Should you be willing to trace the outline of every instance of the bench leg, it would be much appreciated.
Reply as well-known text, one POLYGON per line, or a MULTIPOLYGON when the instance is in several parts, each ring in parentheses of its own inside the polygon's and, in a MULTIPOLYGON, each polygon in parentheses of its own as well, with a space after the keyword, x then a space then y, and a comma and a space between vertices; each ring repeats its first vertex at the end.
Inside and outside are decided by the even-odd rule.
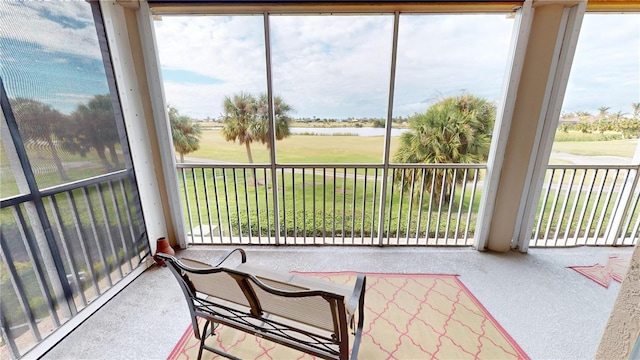
POLYGON ((220 324, 216 323, 212 324, 210 320, 206 320, 203 330, 200 337, 200 345, 197 359, 200 360, 203 352, 203 350, 207 350, 221 356, 223 356, 229 359, 236 360, 242 360, 239 358, 235 357, 232 355, 207 345, 204 343, 209 336, 214 335, 214 330, 220 324), (211 326, 211 330, 209 332, 209 326, 211 326))

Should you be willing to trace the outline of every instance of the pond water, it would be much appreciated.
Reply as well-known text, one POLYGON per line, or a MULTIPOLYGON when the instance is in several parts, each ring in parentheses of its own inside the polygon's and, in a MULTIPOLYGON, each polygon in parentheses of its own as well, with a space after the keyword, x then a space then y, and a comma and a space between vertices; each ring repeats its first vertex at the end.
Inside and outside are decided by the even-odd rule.
MULTIPOLYGON (((306 128, 292 127, 290 129, 292 134, 314 134, 323 135, 346 134, 352 134, 356 136, 385 136, 385 128, 373 128, 369 127, 363 128, 348 127, 326 128, 306 128)), ((391 136, 399 136, 406 131, 410 129, 395 129, 391 128, 391 136)))

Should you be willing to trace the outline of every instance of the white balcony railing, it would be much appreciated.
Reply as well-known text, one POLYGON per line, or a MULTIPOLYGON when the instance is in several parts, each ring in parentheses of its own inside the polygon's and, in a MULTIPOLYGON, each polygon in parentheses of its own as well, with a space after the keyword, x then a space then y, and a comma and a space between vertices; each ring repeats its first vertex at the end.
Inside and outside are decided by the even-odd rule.
POLYGON ((479 198, 476 190, 485 165, 450 165, 446 167, 430 165, 410 166, 390 165, 387 180, 383 176, 383 165, 342 164, 324 165, 278 165, 275 171, 268 165, 195 165, 179 164, 179 169, 184 202, 188 221, 190 243, 211 244, 318 244, 341 245, 451 245, 467 246, 471 244, 479 198), (455 186, 450 186, 454 178, 459 180, 455 186))
MULTIPOLYGON (((471 246, 473 241, 484 176, 485 164, 439 164, 389 165, 386 180, 383 165, 342 164, 292 165, 211 164, 178 164, 187 221, 189 242, 193 244, 385 245, 454 246, 471 246)), ((639 222, 638 195, 634 173, 639 169, 633 166, 559 166, 549 166, 531 236, 530 247, 596 245, 632 245, 637 242, 639 222)))
POLYGON ((603 245, 617 246, 622 245, 633 245, 637 243, 640 220, 639 200, 640 196, 636 176, 639 166, 601 166, 549 165, 546 174, 530 245, 539 247, 558 246, 603 245))

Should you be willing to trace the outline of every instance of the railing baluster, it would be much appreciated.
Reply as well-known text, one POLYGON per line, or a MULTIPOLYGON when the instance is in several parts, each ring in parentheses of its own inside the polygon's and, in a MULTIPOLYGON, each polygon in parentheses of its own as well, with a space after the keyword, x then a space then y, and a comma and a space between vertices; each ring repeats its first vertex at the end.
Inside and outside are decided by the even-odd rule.
MULTIPOLYGON (((594 236, 597 245, 600 233, 605 217, 607 214, 607 210, 616 185, 620 171, 619 169, 615 171, 614 178, 606 196, 604 204, 602 208, 601 214, 598 221, 595 232, 594 236)), ((607 238, 603 239, 606 245, 607 238)))
MULTIPOLYGON (((222 215, 221 215, 218 192, 218 186, 217 177, 215 172, 216 168, 212 169, 213 183, 214 195, 215 199, 216 211, 218 222, 218 230, 220 239, 220 243, 222 244, 224 243, 223 236, 223 230, 222 215)), ((221 169, 222 174, 224 174, 224 168, 221 169)), ((213 240, 213 235, 212 238, 213 240)))
POLYGON ((337 169, 333 166, 333 189, 332 194, 333 192, 332 210, 333 214, 332 215, 332 244, 335 245, 336 237, 336 196, 337 188, 336 173, 337 169))
POLYGON ((444 244, 446 245, 449 239, 450 222, 452 213, 452 209, 455 199, 455 194, 457 174, 457 168, 453 168, 453 180, 451 186, 451 191, 449 195, 449 203, 447 215, 447 220, 445 229, 445 233, 444 244))
MULTIPOLYGON (((35 271, 35 277, 41 294, 45 299, 48 310, 56 327, 60 326, 60 320, 56 311, 56 307, 57 303, 56 299, 52 297, 47 281, 47 275, 48 275, 42 265, 38 255, 39 251, 38 245, 33 238, 27 231, 29 227, 19 205, 12 207, 16 221, 19 225, 18 230, 28 256, 35 271)), ((60 304, 61 308, 64 305, 60 304)))
MULTIPOLYGON (((593 175, 589 183, 590 184, 589 189, 587 193, 587 197, 582 208, 580 216, 578 217, 579 221, 576 227, 576 231, 574 236, 577 245, 582 245, 586 244, 586 236, 588 236, 588 229, 585 229, 585 237, 581 243, 578 243, 579 233, 586 213, 590 202, 598 171, 597 169, 592 171, 593 175)), ((586 170, 585 171, 585 177, 586 175, 586 170)))
MULTIPOLYGON (((422 215, 422 211, 425 185, 426 169, 422 167, 421 172, 421 184, 419 200, 418 207, 417 224, 416 229, 416 245, 420 245, 420 234, 422 215)), ((428 227, 425 233, 425 245, 427 244, 428 234, 428 227)))
POLYGON ((306 208, 306 168, 303 168, 302 173, 302 193, 303 199, 302 203, 303 207, 303 235, 304 239, 303 243, 306 244, 307 242, 307 224, 306 219, 307 215, 306 208))
POLYGON ((29 328, 33 334, 37 341, 41 341, 42 337, 38 328, 35 316, 29 304, 28 299, 23 282, 15 266, 15 263, 11 254, 10 249, 6 243, 4 232, 0 232, 0 254, 9 273, 9 278, 12 284, 15 293, 23 313, 25 315, 29 328))
MULTIPOLYGON (((5 316, 6 311, 0 311, 0 324, 1 338, 9 344, 9 350, 12 357, 16 359, 20 357, 20 352, 16 343, 15 340, 17 337, 11 329, 11 326, 5 316)), ((4 260, 4 257, 0 257, 0 258, 4 260)))
MULTIPOLYGON (((558 242, 559 233, 561 232, 563 221, 564 223, 564 215, 566 211, 570 197, 572 193, 572 190, 575 178, 575 169, 572 173, 569 185, 569 187, 565 193, 566 193, 565 199, 564 199, 563 203, 554 234, 554 238, 553 240, 554 246, 557 246, 558 242)), ((563 242, 563 246, 566 246, 566 237, 563 242)), ((563 181, 559 190, 564 187, 563 181)), ((563 172, 563 177, 567 170, 565 169, 563 172)))
POLYGON ((439 236, 440 223, 442 215, 442 209, 444 201, 445 188, 446 180, 447 169, 443 169, 442 181, 440 191, 440 197, 438 207, 438 213, 436 219, 435 243, 438 244, 439 236))
MULTIPOLYGON (((394 186, 395 184, 393 180, 395 178, 396 172, 397 169, 393 168, 395 169, 391 169, 391 186, 388 191, 389 191, 389 203, 387 220, 387 234, 386 232, 387 244, 385 245, 389 245, 389 239, 391 236, 391 224, 392 220, 393 202, 394 186)), ((387 178, 389 176, 388 172, 387 174, 387 178)), ((381 192, 383 191, 381 188, 381 192)), ((386 207, 386 204, 382 204, 385 205, 386 207)), ((382 245, 384 244, 379 244, 382 245)))
POLYGON ((375 227, 376 201, 378 177, 378 168, 375 168, 374 175, 374 185, 372 201, 371 227, 371 235, 372 245, 376 242, 373 240, 379 236, 376 235, 374 231, 375 227))
POLYGON ((416 168, 414 168, 410 170, 412 170, 411 183, 411 188, 409 194, 409 206, 407 218, 407 223, 405 235, 406 235, 406 245, 410 244, 409 238, 410 232, 410 228, 412 217, 413 199, 414 191, 414 187, 416 179, 416 168))
POLYGON ((113 264, 117 269, 121 280, 124 276, 121 267, 118 263, 118 256, 117 252, 115 248, 114 241, 111 231, 109 212, 108 212, 105 204, 102 184, 97 184, 97 188, 98 192, 97 194, 100 206, 105 224, 104 224, 107 235, 107 239, 108 244, 113 256, 113 264))
POLYGON ((283 232, 284 240, 284 244, 287 244, 287 230, 286 207, 286 192, 284 170, 282 167, 280 170, 280 177, 282 186, 282 218, 281 216, 283 227, 282 225, 281 232, 283 232))
MULTIPOLYGON (((345 242, 345 228, 346 206, 346 188, 347 170, 345 166, 343 173, 343 177, 342 196, 343 201, 342 212, 342 226, 341 230, 342 236, 342 243, 344 246, 345 242)), ((354 173, 354 177, 355 179, 355 175, 354 173)))
POLYGON ((243 242, 242 221, 241 210, 240 210, 238 184, 237 173, 237 169, 234 168, 232 173, 233 175, 233 186, 235 202, 235 207, 237 220, 238 230, 239 243, 242 244, 243 242))
POLYGON ((315 173, 316 171, 316 167, 312 168, 312 199, 313 221, 313 244, 317 243, 316 240, 316 234, 317 230, 316 221, 316 177, 315 173))
MULTIPOLYGON (((550 230, 552 226, 552 224, 555 214, 556 207, 561 193, 564 180, 565 171, 560 172, 560 179, 559 183, 557 187, 556 193, 553 199, 550 211, 548 218, 545 234, 544 236, 545 240, 545 245, 549 239, 550 230)), ((553 178, 552 176, 550 187, 554 186, 553 185, 553 178)), ((556 245, 554 242, 554 246, 556 245)))
POLYGON ((82 224, 79 214, 75 199, 72 191, 67 191, 67 197, 70 207, 72 211, 72 216, 78 237, 78 241, 82 250, 84 259, 91 278, 96 297, 102 294, 97 281, 97 276, 94 269, 93 264, 93 259, 89 251, 87 251, 86 244, 88 244, 88 240, 85 235, 82 224))
MULTIPOLYGON (((368 168, 364 169, 363 191, 362 199, 363 199, 362 203, 361 222, 361 241, 364 246, 365 241, 364 240, 365 229, 366 199, 366 195, 368 179, 368 168)), ((354 188, 354 197, 356 193, 354 188)), ((355 202, 355 197, 354 199, 354 204, 355 202)))
POLYGON ((295 177, 296 173, 296 169, 292 167, 291 172, 292 194, 293 202, 292 200, 293 220, 293 230, 294 244, 298 243, 297 226, 297 222, 296 201, 297 201, 296 194, 296 190, 295 192, 296 186, 295 177))
MULTIPOLYGON (((623 212, 620 221, 612 220, 613 216, 609 218, 607 227, 604 234, 605 240, 612 239, 613 242, 608 245, 617 245, 617 238, 622 231, 624 231, 622 221, 627 214, 629 205, 627 202, 631 201, 631 197, 627 197, 624 205, 622 205, 621 210, 618 209, 622 200, 625 196, 627 185, 631 187, 630 191, 632 191, 635 186, 634 181, 628 181, 631 176, 631 171, 627 170, 623 181, 621 181, 621 185, 613 205, 613 214, 617 213, 618 211, 623 212), (615 233, 609 236, 612 231, 615 233), (618 224, 616 229, 616 223, 618 224)), ((619 168, 617 174, 619 174, 621 170, 619 168)), ((615 191, 615 185, 611 192, 615 191)))
POLYGON ((468 168, 464 168, 463 178, 461 192, 459 203, 456 220, 456 225, 454 235, 455 245, 459 245, 459 228, 461 223, 462 217, 462 211, 466 189, 468 173, 468 168))
MULTIPOLYGON (((356 207, 355 209, 356 204, 357 186, 358 170, 354 168, 353 181, 353 188, 351 193, 352 195, 352 219, 351 240, 351 241, 352 246, 355 242, 355 231, 356 211, 356 207)), ((366 169, 365 167, 365 171, 366 173, 366 169)), ((346 175, 345 178, 346 180, 346 175)))
POLYGON ((141 252, 138 246, 138 240, 135 235, 133 219, 131 215, 131 207, 127 205, 131 203, 128 197, 128 193, 125 189, 124 181, 121 179, 117 182, 119 182, 119 186, 122 198, 124 199, 125 207, 125 214, 126 214, 131 241, 131 247, 135 252, 136 256, 141 263, 142 259, 141 252))
MULTIPOLYGON (((213 232, 212 215, 210 203, 209 186, 207 178, 207 172, 205 168, 202 168, 202 174, 204 191, 205 201, 207 212, 206 216, 208 224, 209 230, 208 235, 209 233, 210 244, 213 243, 213 232)), ((214 169, 210 169, 212 177, 215 176, 214 169)), ((203 228, 203 224, 200 224, 201 232, 203 228)), ((204 243, 204 237, 203 240, 204 243)))
MULTIPOLYGON (((584 240, 586 245, 589 235, 589 230, 590 230, 597 212, 602 192, 605 186, 607 177, 608 177, 609 169, 605 169, 605 173, 603 177, 599 188, 598 189, 595 202, 589 218, 585 232, 584 240)), ((597 234, 594 234, 594 243, 597 243, 597 234)))
MULTIPOLYGON (((475 169, 474 176, 472 191, 467 215, 467 219, 464 238, 464 243, 468 245, 472 245, 469 243, 469 239, 468 234, 470 226, 472 210, 475 202, 475 194, 476 192, 480 169, 475 169)), ((472 238, 471 241, 473 241, 472 238)))
POLYGON ((259 187, 257 179, 257 170, 256 168, 252 168, 252 170, 254 190, 256 209, 257 224, 258 234, 257 233, 258 239, 258 244, 262 244, 262 237, 261 216, 259 198, 259 187))
MULTIPOLYGON (((547 185, 544 198, 543 203, 540 209, 539 218, 534 237, 534 239, 537 244, 538 240, 540 231, 544 218, 545 211, 547 202, 549 197, 550 190, 552 186, 554 176, 555 172, 555 168, 551 174, 548 185, 547 185)), ((545 238, 544 241, 545 247, 547 243, 545 238)))
MULTIPOLYGON (((77 290, 82 302, 83 307, 87 305, 87 301, 82 287, 82 283, 79 277, 79 270, 75 259, 68 243, 68 236, 65 230, 64 223, 61 216, 61 212, 57 203, 56 197, 55 195, 50 197, 50 205, 51 211, 54 217, 55 224, 58 231, 59 238, 66 258, 72 272, 71 276, 77 285, 77 290)), ((77 308, 74 301, 69 301, 70 305, 73 304, 71 307, 72 315, 77 314, 77 308)))
MULTIPOLYGON (((573 223, 578 204, 582 194, 582 190, 584 185, 584 181, 586 177, 586 170, 584 170, 581 177, 579 182, 579 186, 575 196, 573 202, 568 219, 567 225, 564 234, 564 240, 566 246, 567 242, 572 223, 573 223)), ((574 179, 578 169, 574 169, 574 173, 572 179, 574 179)), ((573 242, 577 242, 577 237, 575 237, 573 242)))
MULTIPOLYGON (((131 258, 128 247, 126 245, 125 240, 125 236, 123 230, 123 225, 122 218, 117 200, 114 191, 112 182, 108 181, 109 190, 114 209, 116 215, 117 229, 119 233, 120 239, 124 253, 124 258, 127 262, 129 267, 129 272, 133 270, 134 268, 131 262, 131 258)), ((119 262, 120 260, 117 255, 116 257, 119 262)))
MULTIPOLYGON (((626 234, 629 229, 632 220, 635 213, 638 208, 638 202, 639 198, 638 195, 638 191, 634 188, 630 190, 632 193, 629 198, 630 204, 629 210, 627 213, 625 222, 621 230, 615 245, 625 245, 626 234), (635 201, 630 200, 635 197, 635 201)), ((637 172, 634 176, 638 176, 637 172)), ((633 232, 632 234, 631 234, 633 239, 633 232)))
POLYGON ((88 215, 89 215, 91 227, 93 234, 94 239, 98 253, 100 257, 109 287, 112 287, 113 285, 110 272, 108 266, 106 258, 103 253, 99 239, 100 239, 96 226, 96 221, 93 212, 94 207, 92 206, 89 193, 87 187, 82 187, 83 194, 88 215))
MULTIPOLYGON (((252 243, 252 234, 251 217, 251 213, 249 207, 249 187, 247 181, 247 173, 246 168, 242 168, 243 174, 243 179, 245 198, 245 204, 247 219, 248 231, 247 229, 248 235, 248 243, 252 243)), ((254 188, 254 190, 258 190, 256 189, 254 188)))
MULTIPOLYGON (((268 240, 268 244, 275 244, 275 240, 273 243, 271 240, 271 219, 272 221, 269 211, 269 195, 267 177, 267 172, 273 170, 265 168, 264 175, 265 200, 265 204, 267 216, 267 226, 268 234, 267 238, 268 240)), ((274 220, 275 222, 275 217, 274 220)))
MULTIPOLYGON (((404 185, 406 169, 405 170, 404 168, 400 170, 402 171, 401 175, 400 190, 399 203, 397 220, 396 239, 396 245, 400 245, 400 237, 402 218, 402 209, 404 194, 404 185)), ((391 197, 393 197, 393 190, 391 193, 391 197)), ((393 188, 393 183, 392 185, 392 190, 393 188)))
MULTIPOLYGON (((326 238, 328 233, 327 228, 327 217, 329 216, 326 203, 327 199, 327 166, 323 167, 323 202, 322 200, 323 206, 323 239, 322 243, 324 244, 328 244, 327 240, 326 238)), ((335 205, 335 201, 334 200, 333 205, 335 205)), ((335 196, 335 192, 334 190, 334 194, 335 196)), ((331 219, 328 220, 331 221, 331 219)))
POLYGON ((192 216, 191 212, 190 199, 188 188, 188 183, 186 177, 186 172, 184 168, 181 169, 185 196, 185 199, 187 214, 189 225, 192 242, 195 242, 194 230, 192 216))
MULTIPOLYGON (((233 239, 232 224, 230 206, 229 202, 229 198, 227 182, 227 171, 226 167, 223 171, 223 188, 226 208, 228 223, 229 239, 230 243, 234 243, 233 239)), ((234 168, 229 170, 234 171, 234 168)))
MULTIPOLYGON (((426 240, 426 245, 428 245, 429 235, 431 223, 432 215, 432 207, 434 199, 435 182, 437 174, 436 169, 431 169, 432 174, 431 179, 431 185, 429 199, 429 203, 427 217, 426 240)), ((433 241, 437 240, 437 228, 434 235, 435 240, 433 241)))
MULTIPOLYGON (((191 172, 193 185, 195 198, 196 208, 196 212, 198 219, 198 225, 200 232, 201 243, 204 243, 204 232, 202 226, 202 212, 200 208, 201 206, 200 198, 199 193, 199 188, 196 173, 196 169, 192 167, 191 172)), ((195 239, 193 232, 194 229, 192 229, 192 237, 195 239)))
MULTIPOLYGON (((640 236, 639 232, 640 226, 640 216, 636 216, 636 221, 632 230, 630 234, 631 242, 632 243, 628 245, 633 245, 633 241, 634 237, 636 239, 640 236)), ((634 207, 634 211, 628 216, 630 216, 629 221, 631 221, 633 215, 637 210, 640 204, 640 195, 639 197, 636 189, 636 199, 634 207)), ((637 247, 637 242, 636 245, 637 247)))

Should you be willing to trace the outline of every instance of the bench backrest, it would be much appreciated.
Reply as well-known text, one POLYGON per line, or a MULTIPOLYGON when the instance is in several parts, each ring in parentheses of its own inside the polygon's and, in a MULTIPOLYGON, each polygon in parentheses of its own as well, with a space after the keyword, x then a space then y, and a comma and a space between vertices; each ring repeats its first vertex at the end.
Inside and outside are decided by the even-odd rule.
MULTIPOLYGON (((244 307, 253 317, 260 319, 264 317, 274 318, 280 318, 291 325, 302 324, 328 332, 330 337, 339 342, 341 338, 346 337, 346 315, 345 304, 343 295, 310 289, 224 267, 213 267, 204 263, 188 259, 183 259, 176 261, 169 259, 168 263, 170 268, 183 287, 183 291, 193 300, 200 294, 207 295, 212 303, 219 299, 244 307)), ((192 314, 198 311, 190 304, 192 314)))

